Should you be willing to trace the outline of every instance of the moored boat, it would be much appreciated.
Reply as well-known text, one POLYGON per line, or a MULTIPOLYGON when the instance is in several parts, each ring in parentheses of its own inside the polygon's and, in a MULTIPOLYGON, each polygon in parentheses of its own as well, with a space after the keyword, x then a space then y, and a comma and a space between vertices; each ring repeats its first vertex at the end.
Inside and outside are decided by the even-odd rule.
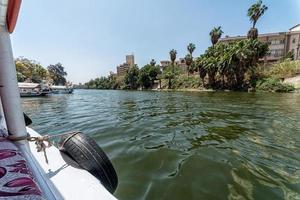
POLYGON ((23 97, 32 97, 45 96, 50 93, 50 89, 47 87, 42 87, 42 85, 37 83, 32 83, 20 82, 19 81, 18 86, 20 92, 20 96, 23 97))
POLYGON ((61 86, 53 85, 49 87, 51 88, 50 89, 52 93, 57 94, 69 94, 73 93, 73 86, 61 86))

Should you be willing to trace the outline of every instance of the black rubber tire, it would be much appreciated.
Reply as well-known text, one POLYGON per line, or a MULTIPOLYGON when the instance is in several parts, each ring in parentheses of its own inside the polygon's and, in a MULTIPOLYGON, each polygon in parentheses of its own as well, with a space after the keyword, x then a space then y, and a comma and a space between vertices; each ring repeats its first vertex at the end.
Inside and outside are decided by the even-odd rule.
POLYGON ((86 170, 96 177, 108 191, 112 194, 114 193, 116 189, 118 184, 118 180, 117 175, 112 164, 107 156, 104 152, 92 138, 87 135, 80 133, 71 134, 70 135, 66 135, 62 137, 59 143, 59 150, 71 157, 81 168, 86 170))

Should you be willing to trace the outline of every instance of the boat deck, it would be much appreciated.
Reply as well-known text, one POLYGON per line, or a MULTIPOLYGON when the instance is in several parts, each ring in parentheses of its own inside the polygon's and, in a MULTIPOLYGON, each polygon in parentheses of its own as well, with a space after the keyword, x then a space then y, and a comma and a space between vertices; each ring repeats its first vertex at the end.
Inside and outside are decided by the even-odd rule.
POLYGON ((40 200, 44 200, 41 190, 34 179, 26 161, 22 153, 18 147, 12 142, 6 139, 7 135, 7 131, 5 125, 5 121, 0 111, 0 199, 8 199, 12 200, 23 199, 40 200))

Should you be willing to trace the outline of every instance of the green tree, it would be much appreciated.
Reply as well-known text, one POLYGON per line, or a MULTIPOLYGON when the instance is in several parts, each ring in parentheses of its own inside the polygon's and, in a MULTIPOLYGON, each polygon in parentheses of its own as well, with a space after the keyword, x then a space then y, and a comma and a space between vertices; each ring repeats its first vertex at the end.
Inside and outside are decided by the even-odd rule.
POLYGON ((119 88, 118 84, 116 82, 116 77, 112 76, 105 77, 103 76, 101 77, 97 77, 99 78, 92 79, 88 82, 84 84, 86 88, 91 89, 115 89, 119 88))
POLYGON ((139 83, 142 87, 144 90, 144 88, 147 89, 152 87, 154 83, 154 81, 158 79, 158 77, 161 73, 160 68, 160 66, 155 66, 156 62, 153 59, 149 62, 151 63, 144 66, 144 67, 140 69, 139 78, 139 83))
POLYGON ((150 78, 149 73, 147 67, 149 66, 148 65, 144 66, 144 67, 140 69, 139 74, 139 84, 141 85, 142 89, 146 89, 150 88, 152 84, 150 78))
POLYGON ((87 89, 96 89, 95 81, 92 79, 91 80, 84 84, 85 85, 87 89))
POLYGON ((65 76, 67 75, 67 72, 65 72, 64 68, 61 63, 58 63, 54 65, 49 65, 47 68, 50 76, 53 81, 54 84, 57 85, 64 85, 66 84, 66 80, 65 76))
POLYGON ((249 39, 256 39, 258 36, 258 31, 256 27, 255 29, 256 24, 259 19, 265 12, 268 8, 265 4, 264 6, 262 0, 259 0, 259 1, 252 5, 251 6, 248 10, 248 12, 247 14, 249 18, 252 23, 252 28, 248 31, 248 35, 247 35, 249 39))
POLYGON ((17 58, 15 61, 16 68, 18 81, 21 82, 25 81, 26 79, 30 79, 31 81, 35 83, 39 83, 43 80, 46 80, 48 77, 48 73, 46 69, 42 67, 42 65, 37 62, 33 60, 30 60, 26 58, 17 58))
POLYGON ((139 77, 139 70, 137 66, 138 65, 134 65, 130 67, 127 71, 124 78, 125 87, 128 89, 137 89, 139 85, 138 83, 139 77))
POLYGON ((255 79, 252 73, 256 67, 258 63, 260 58, 262 58, 267 54, 268 50, 268 45, 257 40, 247 39, 249 40, 236 41, 228 44, 220 43, 216 44, 214 47, 210 47, 206 50, 204 54, 197 58, 197 65, 199 68, 200 77, 202 80, 204 86, 204 78, 208 73, 208 86, 215 89, 236 89, 234 90, 242 89, 248 87, 248 84, 245 78, 246 73, 250 73, 251 74, 250 78, 250 82, 254 82, 251 79, 255 79))
POLYGON ((108 80, 110 84, 110 88, 107 89, 120 89, 121 86, 117 79, 116 75, 111 74, 111 75, 108 76, 108 80))
POLYGON ((173 87, 173 82, 175 78, 176 77, 182 73, 182 70, 176 65, 171 65, 173 64, 166 66, 163 71, 161 76, 160 74, 158 77, 161 77, 168 80, 168 89, 172 89, 173 87))

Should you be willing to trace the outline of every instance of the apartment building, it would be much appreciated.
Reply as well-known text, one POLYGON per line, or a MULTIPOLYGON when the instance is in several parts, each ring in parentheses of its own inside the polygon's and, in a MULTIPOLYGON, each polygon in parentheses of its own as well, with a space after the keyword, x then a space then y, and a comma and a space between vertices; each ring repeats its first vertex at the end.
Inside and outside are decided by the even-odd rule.
POLYGON ((135 63, 134 59, 134 55, 126 55, 126 63, 130 65, 134 65, 135 63))
MULTIPOLYGON (((300 24, 297 25, 289 29, 289 31, 285 32, 269 33, 263 34, 259 34, 258 39, 263 42, 267 42, 269 45, 269 53, 263 60, 266 62, 272 62, 277 61, 283 57, 289 52, 292 52, 295 60, 299 60, 300 58, 300 24)), ((225 42, 227 43, 238 40, 242 40, 247 38, 247 36, 240 36, 232 37, 226 36, 225 38, 221 38, 219 42, 225 42)))
POLYGON ((118 66, 117 67, 117 74, 118 78, 120 76, 125 76, 126 73, 129 68, 135 64, 134 59, 134 55, 126 55, 126 62, 118 66))
MULTIPOLYGON (((187 73, 187 66, 185 62, 185 59, 183 58, 179 58, 179 60, 175 61, 175 65, 179 66, 179 68, 183 71, 187 73)), ((162 70, 164 70, 167 66, 171 65, 171 61, 167 60, 162 60, 164 61, 160 61, 162 70)))

